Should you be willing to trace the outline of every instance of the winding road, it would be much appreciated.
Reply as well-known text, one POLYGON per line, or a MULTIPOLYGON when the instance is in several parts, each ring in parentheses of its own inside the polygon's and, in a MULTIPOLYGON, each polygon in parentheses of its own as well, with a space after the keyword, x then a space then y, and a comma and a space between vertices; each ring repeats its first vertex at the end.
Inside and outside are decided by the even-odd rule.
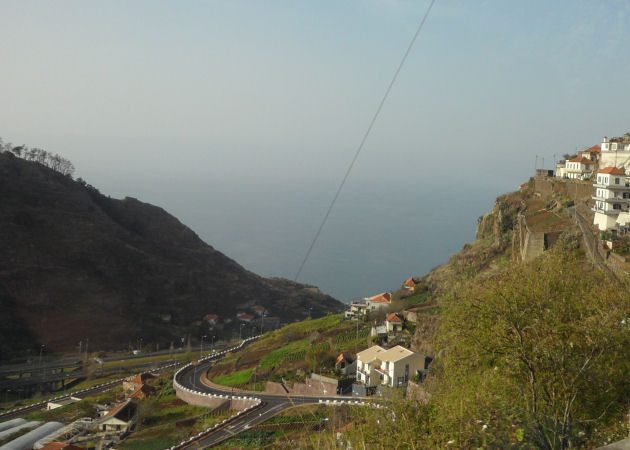
POLYGON ((223 356, 221 355, 207 360, 196 366, 188 366, 176 373, 176 381, 184 387, 200 393, 229 396, 235 395, 251 397, 262 401, 261 405, 249 413, 243 415, 229 422, 224 426, 204 436, 187 446, 180 448, 206 448, 220 443, 269 419, 275 415, 291 407, 330 401, 355 402, 359 404, 357 397, 341 396, 299 396, 257 393, 253 394, 234 393, 230 388, 221 389, 204 384, 201 380, 203 374, 218 360, 223 356))

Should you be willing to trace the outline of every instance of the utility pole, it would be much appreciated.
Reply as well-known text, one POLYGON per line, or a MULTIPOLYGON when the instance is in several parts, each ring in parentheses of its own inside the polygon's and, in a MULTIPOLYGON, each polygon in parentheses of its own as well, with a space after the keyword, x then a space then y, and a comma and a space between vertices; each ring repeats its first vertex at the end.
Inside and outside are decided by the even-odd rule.
POLYGON ((535 173, 536 175, 537 167, 538 155, 536 155, 535 160, 535 173))

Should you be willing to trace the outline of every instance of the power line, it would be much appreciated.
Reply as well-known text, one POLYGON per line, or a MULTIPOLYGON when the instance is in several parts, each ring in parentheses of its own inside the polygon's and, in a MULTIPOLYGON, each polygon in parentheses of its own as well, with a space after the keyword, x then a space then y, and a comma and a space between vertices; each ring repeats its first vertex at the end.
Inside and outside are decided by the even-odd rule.
POLYGON ((373 117, 368 126, 349 166, 335 194, 323 219, 319 227, 295 276, 294 281, 297 281, 302 272, 305 265, 324 227, 335 204, 358 157, 361 152, 366 141, 379 115, 384 104, 387 99, 408 56, 419 34, 422 29, 431 10, 436 0, 431 1, 408 46, 383 96, 373 117))

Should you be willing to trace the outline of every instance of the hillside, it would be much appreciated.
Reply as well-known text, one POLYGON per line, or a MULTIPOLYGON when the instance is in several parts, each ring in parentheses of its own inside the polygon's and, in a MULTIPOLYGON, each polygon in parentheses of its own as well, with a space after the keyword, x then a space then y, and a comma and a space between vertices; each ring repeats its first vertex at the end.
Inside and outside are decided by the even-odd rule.
POLYGON ((161 208, 130 198, 119 200, 101 195, 96 188, 61 174, 35 162, 22 160, 6 152, 0 154, 0 294, 0 359, 6 359, 29 349, 36 351, 42 343, 51 351, 74 351, 80 342, 89 339, 92 349, 122 349, 142 338, 145 344, 151 343, 164 348, 188 334, 198 338, 204 331, 195 323, 208 313, 233 318, 237 309, 259 304, 284 321, 304 318, 310 307, 315 316, 342 310, 343 304, 312 287, 282 279, 267 279, 253 274, 204 242, 191 230, 161 208))
MULTIPOLYGON (((630 307, 628 275, 593 263, 574 217, 575 208, 587 217, 592 185, 582 182, 534 178, 517 192, 501 195, 490 212, 479 218, 476 240, 451 257, 448 262, 422 277, 415 294, 395 293, 418 311, 412 348, 435 356, 426 380, 417 395, 403 396, 403 390, 394 390, 374 399, 386 405, 387 409, 351 408, 346 422, 331 426, 329 431, 318 437, 318 446, 333 447, 341 440, 354 448, 594 448, 628 436, 627 407, 630 397, 627 373, 630 369, 630 334, 626 325, 630 307), (525 249, 534 234, 542 233, 544 244, 532 254, 525 249)), ((303 322, 266 335, 257 345, 233 355, 211 369, 210 376, 222 384, 258 389, 255 379, 290 379, 313 369, 309 355, 322 351, 317 360, 330 367, 329 355, 343 350, 335 346, 347 335, 350 355, 358 341, 359 350, 370 343, 353 338, 361 331, 352 331, 352 323, 331 318, 303 322)), ((309 448, 309 436, 290 435, 292 448, 309 448)), ((286 446, 281 435, 272 444, 279 448, 286 446)), ((265 436, 263 428, 250 432, 256 437, 265 436)))

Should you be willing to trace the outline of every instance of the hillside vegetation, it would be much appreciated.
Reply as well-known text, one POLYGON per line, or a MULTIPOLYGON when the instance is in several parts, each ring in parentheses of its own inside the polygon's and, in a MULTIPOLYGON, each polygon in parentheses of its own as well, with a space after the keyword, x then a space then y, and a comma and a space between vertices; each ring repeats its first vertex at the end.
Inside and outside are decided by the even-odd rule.
POLYGON ((6 151, 0 153, 0 308, 0 361, 18 355, 37 354, 43 344, 46 351, 76 351, 78 342, 90 340, 90 349, 124 349, 141 337, 144 344, 160 345, 163 349, 187 335, 199 338, 205 331, 194 323, 210 313, 233 318, 237 309, 246 305, 262 305, 286 322, 304 317, 303 310, 318 316, 342 310, 343 304, 312 287, 287 280, 262 278, 248 271, 204 242, 191 230, 161 208, 130 198, 119 200, 102 195, 96 188, 61 171, 50 168, 36 160, 28 161, 6 151))
MULTIPOLYGON (((575 204, 584 211, 588 198, 570 198, 567 187, 555 181, 554 191, 540 196, 532 182, 521 191, 500 196, 491 212, 480 218, 476 241, 466 245, 445 264, 423 277, 420 283, 429 291, 408 298, 427 302, 428 313, 417 318, 415 344, 435 356, 420 396, 410 393, 405 399, 400 391, 392 391, 377 399, 385 409, 350 408, 350 423, 329 431, 317 442, 320 448, 337 446, 340 441, 355 448, 592 448, 627 437, 630 403, 630 282, 627 276, 599 270, 589 260, 582 246, 582 236, 568 208, 575 204), (543 230, 561 233, 552 247, 530 262, 521 262, 519 216, 543 230)), ((311 447, 312 440, 305 437, 290 444, 276 442, 280 448, 311 447)), ((261 361, 278 352, 271 348, 256 359, 261 361)), ((304 335, 284 345, 299 345, 304 335)))
MULTIPOLYGON (((567 206, 574 205, 562 185, 556 186, 553 194, 541 195, 535 192, 533 180, 526 189, 498 197, 494 210, 479 220, 477 239, 423 279, 433 290, 432 300, 439 305, 436 334, 424 336, 430 340, 436 356, 424 386, 430 399, 427 403, 408 399, 390 403, 397 417, 377 412, 364 412, 364 417, 347 435, 354 445, 375 444, 393 448, 566 448, 598 446, 627 436, 630 408, 630 327, 630 282, 628 277, 598 270, 586 257, 578 228, 572 224, 567 206), (564 230, 553 247, 531 262, 520 262, 518 215, 535 224, 540 214, 553 215, 556 219, 543 218, 544 227, 561 223, 564 230), (380 436, 397 436, 386 443, 377 441, 380 436)), ((586 202, 575 198, 581 208, 586 202)))

